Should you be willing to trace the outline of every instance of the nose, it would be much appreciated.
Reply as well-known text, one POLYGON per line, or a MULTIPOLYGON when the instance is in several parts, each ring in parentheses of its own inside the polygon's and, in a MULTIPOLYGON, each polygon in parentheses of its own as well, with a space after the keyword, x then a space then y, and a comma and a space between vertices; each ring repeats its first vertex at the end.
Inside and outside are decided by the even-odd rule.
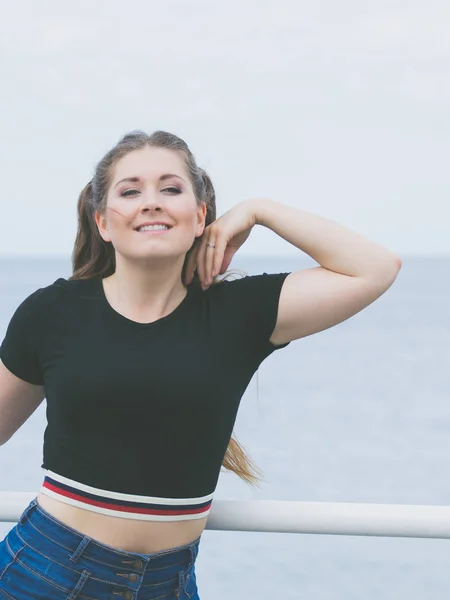
POLYGON ((148 212, 154 211, 158 212, 162 211, 162 205, 161 200, 158 194, 153 191, 147 190, 145 194, 142 194, 141 212, 148 212))

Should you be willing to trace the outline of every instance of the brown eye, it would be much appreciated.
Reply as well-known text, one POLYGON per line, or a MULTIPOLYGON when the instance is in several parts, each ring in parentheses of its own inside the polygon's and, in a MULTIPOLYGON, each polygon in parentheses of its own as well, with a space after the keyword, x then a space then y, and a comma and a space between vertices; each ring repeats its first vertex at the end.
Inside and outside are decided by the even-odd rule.
POLYGON ((170 186, 168 187, 163 189, 162 191, 170 191, 170 193, 174 193, 177 194, 181 193, 181 190, 178 188, 174 186, 170 186))

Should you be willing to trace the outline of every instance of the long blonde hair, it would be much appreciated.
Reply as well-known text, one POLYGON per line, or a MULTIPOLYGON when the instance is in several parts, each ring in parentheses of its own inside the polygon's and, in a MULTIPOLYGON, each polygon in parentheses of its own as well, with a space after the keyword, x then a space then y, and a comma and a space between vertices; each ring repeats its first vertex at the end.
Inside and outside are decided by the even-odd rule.
MULTIPOLYGON (((206 227, 216 219, 216 210, 215 191, 211 180, 206 172, 197 166, 194 156, 187 145, 181 138, 164 131, 157 131, 150 135, 140 131, 134 131, 124 136, 102 159, 97 165, 94 176, 81 192, 78 201, 78 228, 72 255, 73 274, 69 279, 87 279, 95 277, 107 277, 115 273, 115 250, 111 243, 103 241, 94 218, 97 211, 101 214, 105 213, 107 194, 114 168, 118 161, 129 153, 147 147, 166 148, 180 153, 183 157, 193 188, 196 199, 199 204, 205 202, 207 208, 206 219, 206 227)), ((234 473, 251 485, 257 485, 261 478, 260 472, 236 438, 232 435, 222 464, 224 468, 234 473)), ((194 246, 186 254, 182 272, 183 281, 188 257, 194 246)), ((220 283, 216 277, 214 284, 220 283)))

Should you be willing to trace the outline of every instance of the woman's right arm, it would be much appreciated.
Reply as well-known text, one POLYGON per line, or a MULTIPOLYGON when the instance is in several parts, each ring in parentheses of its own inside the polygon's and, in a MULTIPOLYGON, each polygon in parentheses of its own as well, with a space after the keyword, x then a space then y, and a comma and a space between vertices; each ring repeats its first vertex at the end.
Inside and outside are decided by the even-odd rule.
POLYGON ((8 370, 0 359, 0 445, 5 444, 39 406, 44 398, 45 394, 43 386, 29 383, 19 378, 8 370))

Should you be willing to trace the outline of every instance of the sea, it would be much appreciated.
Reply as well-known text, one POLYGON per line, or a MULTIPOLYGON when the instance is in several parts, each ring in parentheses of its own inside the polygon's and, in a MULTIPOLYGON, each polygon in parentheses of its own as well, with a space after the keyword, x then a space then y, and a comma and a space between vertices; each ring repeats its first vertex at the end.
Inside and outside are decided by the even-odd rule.
MULTIPOLYGON (((380 299, 351 319, 324 332, 291 343, 265 360, 243 396, 234 432, 265 476, 259 488, 251 488, 231 473, 222 472, 215 497, 221 500, 276 500, 434 505, 450 505, 450 257, 406 257, 396 282, 380 299)), ((204 531, 196 569, 201 600, 444 600, 450 596, 450 540, 355 536, 204 531)), ((1 491, 38 491, 42 480, 41 462, 45 414, 45 402, 0 450, 1 491)), ((35 290, 71 273, 70 258, 3 257, 0 261, 0 332, 3 336, 9 321, 19 303, 35 290)), ((249 274, 292 271, 315 264, 295 257, 236 257, 233 266, 249 274)), ((13 524, 0 524, 2 538, 13 524)))

